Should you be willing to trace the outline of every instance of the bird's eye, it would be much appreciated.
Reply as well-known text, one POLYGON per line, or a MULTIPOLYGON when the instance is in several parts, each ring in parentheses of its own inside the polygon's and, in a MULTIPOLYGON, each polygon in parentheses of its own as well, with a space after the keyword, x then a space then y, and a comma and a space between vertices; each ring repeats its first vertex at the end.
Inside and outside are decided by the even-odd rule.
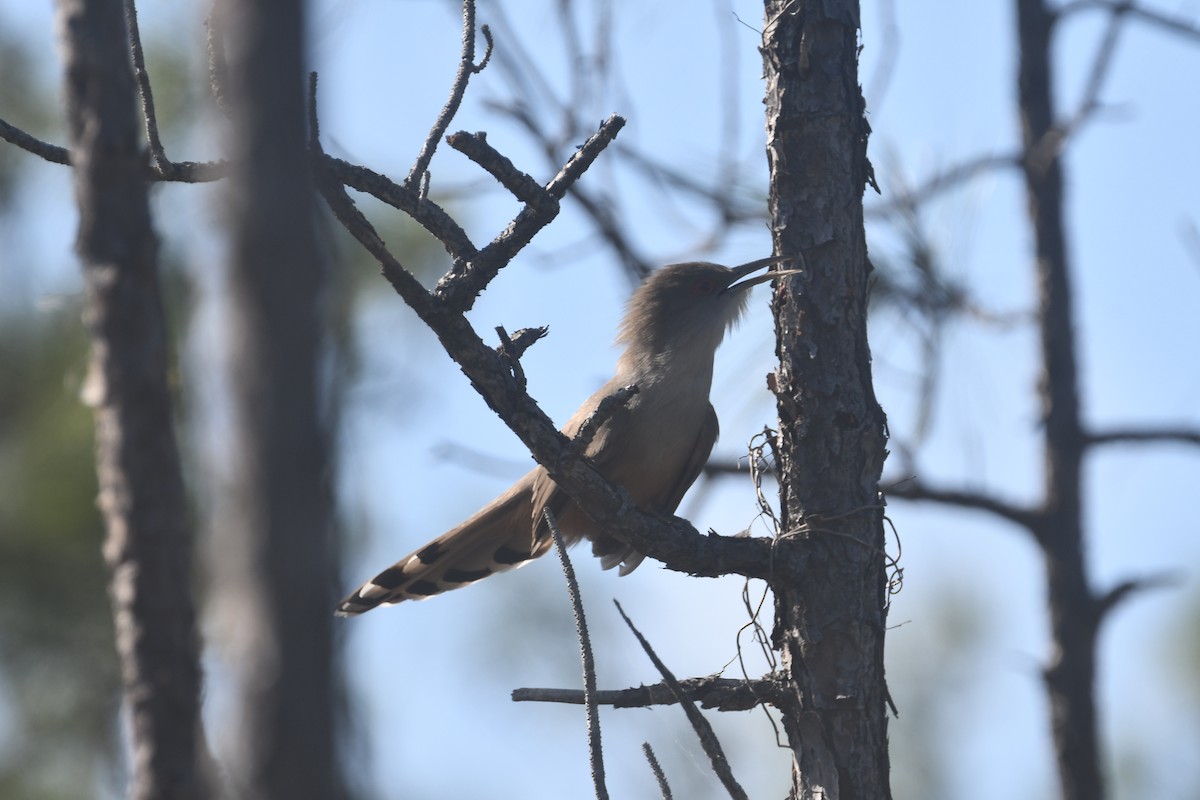
POLYGON ((715 294, 718 288, 716 281, 710 278, 700 278, 694 281, 692 290, 694 295, 701 296, 709 296, 715 294))

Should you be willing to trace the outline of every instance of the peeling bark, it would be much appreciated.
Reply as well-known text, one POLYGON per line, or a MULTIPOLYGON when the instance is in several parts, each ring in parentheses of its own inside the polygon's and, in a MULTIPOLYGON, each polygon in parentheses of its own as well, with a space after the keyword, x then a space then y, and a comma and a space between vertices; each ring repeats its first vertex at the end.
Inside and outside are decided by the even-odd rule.
POLYGON ((783 551, 803 550, 803 573, 793 581, 774 581, 776 624, 773 636, 789 688, 783 706, 784 724, 794 755, 793 798, 890 798, 883 654, 886 603, 884 541, 878 483, 885 454, 885 418, 874 396, 866 328, 868 262, 863 227, 862 193, 871 176, 865 147, 869 132, 857 76, 858 3, 768 2, 763 49, 767 80, 767 151, 771 172, 770 214, 777 253, 803 255, 804 274, 788 279, 773 298, 780 365, 774 380, 780 418, 783 551))

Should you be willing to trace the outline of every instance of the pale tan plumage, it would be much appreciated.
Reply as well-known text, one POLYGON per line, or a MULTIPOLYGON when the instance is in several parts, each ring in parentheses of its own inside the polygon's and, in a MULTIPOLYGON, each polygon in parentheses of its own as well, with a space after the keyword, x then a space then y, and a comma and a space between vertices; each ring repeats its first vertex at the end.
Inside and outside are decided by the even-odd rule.
MULTIPOLYGON (((737 282, 756 270, 788 258, 765 259, 733 269, 705 262, 666 266, 647 279, 629 301, 617 342, 626 345, 613 377, 581 406, 561 430, 572 438, 602 400, 624 386, 637 384, 638 392, 600 427, 585 452, 607 478, 626 489, 637 507, 665 514, 673 513, 705 465, 718 434, 718 421, 709 399, 715 350, 746 304, 749 286, 796 270, 775 271, 737 282)), ((566 540, 573 544, 587 537, 605 569, 621 564, 622 575, 639 565, 644 556, 596 527, 539 465, 477 514, 374 577, 338 605, 339 615, 356 615, 382 604, 421 599, 472 583, 491 574, 518 566, 545 553, 553 545, 541 512, 550 507, 566 540)))

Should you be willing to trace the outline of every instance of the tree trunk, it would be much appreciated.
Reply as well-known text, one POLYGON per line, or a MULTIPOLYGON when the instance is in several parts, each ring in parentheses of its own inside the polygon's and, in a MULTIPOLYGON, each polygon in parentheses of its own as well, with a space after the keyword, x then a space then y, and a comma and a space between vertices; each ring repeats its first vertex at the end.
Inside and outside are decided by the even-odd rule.
POLYGON ((1072 298, 1063 212, 1064 191, 1052 91, 1051 49, 1054 18, 1041 0, 1017 0, 1017 15, 1020 50, 1018 88, 1025 158, 1024 171, 1029 214, 1034 233, 1039 292, 1039 314, 1043 371, 1040 388, 1044 426, 1044 504, 1036 533, 1046 559, 1053 651, 1045 674, 1058 767, 1064 800, 1102 800, 1105 795, 1098 762, 1094 690, 1096 633, 1100 617, 1086 576, 1081 501, 1082 462, 1085 444, 1080 418, 1072 298))
POLYGON ((190 535, 167 376, 169 342, 158 278, 157 247, 147 200, 146 155, 139 138, 135 88, 121 0, 60 0, 58 22, 65 69, 65 91, 80 222, 77 249, 83 263, 86 292, 85 319, 93 342, 84 397, 95 411, 99 505, 107 527, 104 554, 111 572, 110 587, 118 651, 133 740, 131 797, 140 800, 188 800, 205 796, 196 766, 200 674, 190 584, 190 535))
POLYGON ((336 798, 342 796, 334 761, 332 614, 334 597, 328 445, 319 387, 322 346, 321 296, 325 286, 306 152, 304 26, 303 4, 278 0, 231 0, 220 5, 214 24, 228 58, 227 85, 220 87, 230 113, 229 155, 231 171, 225 195, 229 241, 231 353, 235 424, 230 504, 213 565, 220 619, 233 636, 233 663, 241 721, 231 770, 249 798, 336 798))
POLYGON ((869 132, 857 76, 858 3, 768 0, 764 41, 771 221, 777 253, 804 255, 804 272, 777 292, 774 302, 780 366, 774 378, 780 419, 783 548, 796 548, 805 558, 805 575, 793 585, 775 584, 776 626, 773 634, 791 690, 783 721, 794 753, 793 798, 890 798, 883 663, 886 592, 884 541, 878 483, 885 454, 885 419, 873 393, 866 323, 868 263, 863 226, 862 194, 871 174, 865 148, 869 132))

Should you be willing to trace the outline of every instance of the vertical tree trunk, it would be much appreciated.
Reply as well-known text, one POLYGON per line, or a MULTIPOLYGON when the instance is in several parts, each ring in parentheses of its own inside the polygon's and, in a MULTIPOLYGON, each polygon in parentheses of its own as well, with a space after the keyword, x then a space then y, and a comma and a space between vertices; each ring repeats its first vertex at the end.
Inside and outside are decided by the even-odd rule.
POLYGON ((231 116, 229 146, 231 173, 225 197, 230 243, 231 360, 235 411, 235 452, 232 510, 214 568, 225 621, 235 627, 234 662, 242 720, 233 767, 235 779, 254 798, 335 798, 342 795, 335 770, 333 720, 331 508, 326 434, 319 393, 322 338, 321 297, 325 282, 314 225, 314 201, 307 168, 304 99, 304 4, 281 0, 227 0, 215 21, 228 57, 228 84, 222 88, 231 116))
POLYGON ((1055 19, 1041 0, 1017 0, 1017 16, 1020 51, 1018 89, 1025 157, 1024 172, 1030 219, 1034 230, 1043 370, 1040 389, 1044 427, 1044 505, 1037 534, 1046 558, 1053 650, 1045 675, 1050 704, 1052 729, 1064 800, 1103 800, 1104 794, 1098 761, 1094 691, 1096 634, 1099 618, 1086 575, 1081 503, 1081 467, 1085 443, 1080 421, 1071 290, 1063 212, 1064 190, 1054 116, 1051 41, 1055 19))
POLYGON ((763 48, 767 85, 767 150, 771 173, 770 210, 777 252, 804 255, 805 272, 776 294, 775 308, 780 366, 775 378, 779 409, 784 547, 800 548, 809 567, 797 585, 777 585, 775 642, 794 692, 783 718, 795 759, 793 798, 890 798, 883 664, 886 588, 883 527, 878 487, 885 451, 885 418, 874 397, 866 329, 868 263, 863 228, 862 195, 870 174, 865 147, 869 131, 857 77, 858 3, 813 0, 767 0, 763 48))
POLYGON ((187 800, 204 796, 196 766, 200 674, 190 586, 190 539, 179 455, 173 429, 172 404, 167 380, 169 342, 158 278, 157 245, 147 201, 146 158, 139 136, 135 89, 121 0, 59 0, 58 22, 65 73, 66 100, 80 221, 77 248, 83 263, 86 291, 85 318, 93 342, 84 397, 95 409, 99 503, 106 525, 104 552, 109 569, 117 648, 133 737, 132 797, 138 799, 187 800))

